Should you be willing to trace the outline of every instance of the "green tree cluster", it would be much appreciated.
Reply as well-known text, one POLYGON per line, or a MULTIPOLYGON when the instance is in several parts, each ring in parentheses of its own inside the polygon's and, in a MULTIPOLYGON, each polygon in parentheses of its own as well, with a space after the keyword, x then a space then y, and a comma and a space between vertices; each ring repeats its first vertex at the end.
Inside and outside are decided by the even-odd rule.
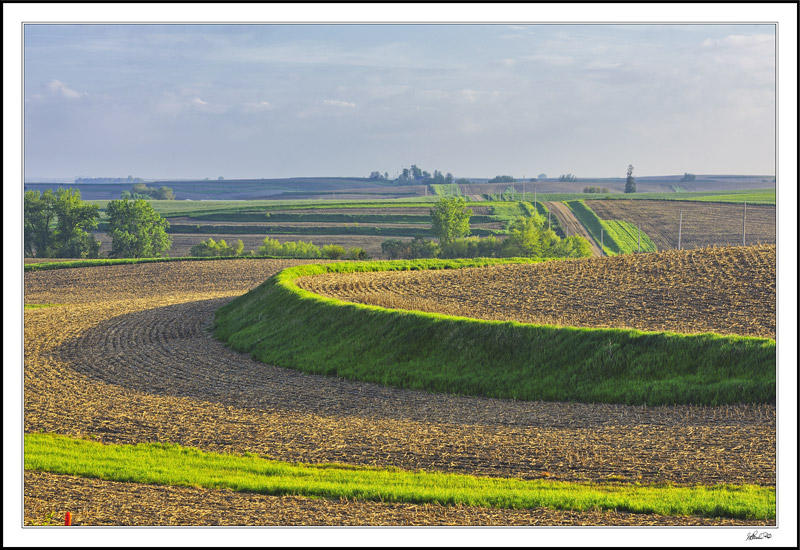
POLYGON ((171 246, 172 242, 166 232, 169 224, 147 201, 140 199, 133 201, 123 199, 109 201, 106 212, 109 219, 108 233, 112 239, 111 257, 130 258, 155 257, 162 256, 171 246))
POLYGON ((499 175, 489 180, 488 179, 488 183, 512 183, 516 181, 517 180, 513 177, 508 175, 499 175))
POLYGON ((81 258, 96 258, 99 254, 100 242, 95 240, 90 231, 97 228, 99 216, 99 206, 82 201, 79 189, 59 189, 54 192, 49 189, 41 193, 37 190, 26 192, 24 196, 24 253, 26 257, 81 258))
POLYGON ((281 243, 276 239, 266 237, 257 252, 258 255, 267 256, 289 257, 298 258, 318 258, 323 257, 333 259, 347 259, 364 260, 369 258, 368 254, 361 247, 353 247, 346 250, 341 245, 326 245, 321 249, 311 242, 297 241, 298 242, 289 241, 281 243))
POLYGON ((439 199, 435 207, 430 210, 432 222, 432 231, 438 238, 441 245, 445 245, 456 239, 469 235, 470 232, 469 221, 472 214, 472 210, 466 206, 466 201, 460 197, 447 197, 439 199))
POLYGON ((162 186, 157 189, 155 188, 149 188, 145 183, 137 183, 132 186, 132 191, 123 191, 121 194, 121 199, 142 199, 147 200, 151 199, 160 200, 174 200, 175 196, 174 191, 170 188, 166 186, 162 186))
POLYGON ((220 257, 239 256, 243 255, 244 249, 244 245, 241 239, 238 240, 235 247, 229 246, 223 238, 217 243, 211 237, 209 239, 191 247, 190 252, 190 256, 207 257, 220 257))
POLYGON ((582 237, 576 235, 563 239, 559 238, 554 231, 545 228, 544 216, 534 215, 515 219, 509 226, 507 239, 501 241, 492 236, 486 238, 472 237, 460 237, 438 243, 419 237, 409 242, 392 239, 383 242, 381 246, 382 253, 390 259, 448 258, 508 257, 561 258, 577 258, 588 257, 592 254, 589 242, 582 237))

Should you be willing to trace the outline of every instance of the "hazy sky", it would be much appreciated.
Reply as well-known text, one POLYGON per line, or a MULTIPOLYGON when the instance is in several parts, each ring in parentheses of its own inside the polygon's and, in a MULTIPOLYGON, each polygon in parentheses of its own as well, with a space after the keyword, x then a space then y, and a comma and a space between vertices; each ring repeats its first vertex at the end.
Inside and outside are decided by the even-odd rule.
POLYGON ((244 178, 310 176, 367 176, 373 169, 393 175, 412 164, 465 177, 560 175, 623 177, 630 163, 638 176, 691 173, 775 174, 775 29, 773 25, 622 25, 354 24, 220 25, 28 25, 24 27, 24 163, 27 178, 92 176, 162 178, 244 178))

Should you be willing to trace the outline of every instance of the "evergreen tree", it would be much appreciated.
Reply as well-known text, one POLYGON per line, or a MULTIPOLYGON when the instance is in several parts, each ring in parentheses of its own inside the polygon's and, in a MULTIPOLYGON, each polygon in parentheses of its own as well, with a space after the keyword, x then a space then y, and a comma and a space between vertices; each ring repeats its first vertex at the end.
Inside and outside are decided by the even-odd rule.
POLYGON ((633 165, 629 165, 628 167, 626 180, 625 193, 636 193, 636 184, 635 179, 633 175, 633 171, 634 169, 633 165))

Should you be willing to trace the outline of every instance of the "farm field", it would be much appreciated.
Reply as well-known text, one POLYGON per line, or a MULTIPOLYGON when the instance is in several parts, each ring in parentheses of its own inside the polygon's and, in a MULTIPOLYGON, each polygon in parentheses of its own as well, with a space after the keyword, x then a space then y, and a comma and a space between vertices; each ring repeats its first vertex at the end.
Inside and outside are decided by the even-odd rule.
MULTIPOLYGON (((623 220, 634 225, 640 224, 642 231, 648 235, 659 250, 669 250, 678 248, 678 230, 682 211, 681 238, 681 248, 690 249, 710 246, 741 245, 744 205, 686 201, 612 200, 585 200, 586 205, 604 220, 623 220)), ((776 243, 776 207, 767 205, 753 205, 747 204, 745 234, 747 244, 776 243)))
MULTIPOLYGON (((307 374, 259 363, 226 347, 207 332, 217 308, 256 286, 279 269, 303 262, 288 260, 231 260, 123 265, 25 273, 25 303, 58 305, 25 311, 25 431, 83 436, 107 443, 170 442, 210 451, 259 453, 280 460, 318 464, 333 462, 530 479, 640 483, 750 483, 767 487, 775 484, 775 405, 742 405, 718 407, 676 406, 655 407, 529 402, 436 394, 307 374)), ((774 520, 758 521, 669 517, 602 512, 513 511, 361 502, 356 504, 295 497, 272 497, 208 490, 108 482, 26 471, 25 523, 40 522, 50 513, 73 509, 80 524, 120 524, 118 513, 135 525, 253 524, 256 513, 279 525, 386 525, 655 524, 770 525, 774 520)))
POLYGON ((711 248, 691 251, 670 251, 659 254, 626 255, 602 259, 545 262, 538 264, 512 264, 454 270, 329 274, 302 277, 296 281, 301 288, 333 298, 393 308, 427 311, 459 316, 550 325, 631 328, 640 330, 691 333, 713 332, 721 334, 775 338, 776 250, 774 244, 750 247, 711 248))
MULTIPOLYGON (((382 254, 381 243, 390 237, 373 235, 308 235, 286 234, 270 234, 269 237, 278 240, 282 243, 288 241, 310 241, 320 247, 330 244, 337 244, 346 248, 359 247, 363 248, 370 257, 378 257, 382 254)), ((190 256, 191 247, 211 237, 216 241, 223 239, 230 245, 234 245, 238 239, 242 240, 246 251, 258 249, 262 244, 266 235, 262 233, 256 234, 236 234, 214 233, 190 234, 169 234, 173 244, 167 255, 174 258, 190 256)), ((101 242, 100 253, 102 257, 111 251, 112 245, 111 239, 106 233, 94 233, 95 238, 101 242)), ((411 240, 407 238, 398 238, 402 240, 411 240)))
MULTIPOLYGON (((230 246, 241 238, 245 251, 257 250, 267 236, 281 242, 302 240, 320 246, 335 244, 346 248, 361 247, 373 258, 382 257, 381 243, 388 239, 409 241, 416 235, 430 236, 430 206, 420 206, 419 202, 406 203, 392 202, 381 208, 373 202, 346 204, 319 202, 315 204, 301 201, 275 203, 269 205, 268 201, 219 201, 205 202, 153 201, 154 208, 162 213, 170 223, 169 233, 173 243, 167 255, 171 257, 187 257, 192 246, 212 237, 215 241, 224 239, 230 246)), ((474 214, 471 225, 474 233, 483 235, 503 232, 505 222, 515 215, 524 215, 526 211, 516 203, 471 206, 474 214)), ((111 251, 111 237, 103 231, 95 231, 94 238, 101 242, 100 253, 102 257, 111 251)))

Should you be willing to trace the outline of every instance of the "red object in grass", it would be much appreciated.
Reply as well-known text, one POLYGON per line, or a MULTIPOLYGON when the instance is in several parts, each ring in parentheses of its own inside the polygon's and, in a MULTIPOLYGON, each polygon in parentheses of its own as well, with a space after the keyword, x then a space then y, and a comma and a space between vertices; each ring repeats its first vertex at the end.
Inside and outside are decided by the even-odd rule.
POLYGON ((65 526, 71 526, 72 521, 72 517, 70 512, 68 511, 65 516, 65 526))

